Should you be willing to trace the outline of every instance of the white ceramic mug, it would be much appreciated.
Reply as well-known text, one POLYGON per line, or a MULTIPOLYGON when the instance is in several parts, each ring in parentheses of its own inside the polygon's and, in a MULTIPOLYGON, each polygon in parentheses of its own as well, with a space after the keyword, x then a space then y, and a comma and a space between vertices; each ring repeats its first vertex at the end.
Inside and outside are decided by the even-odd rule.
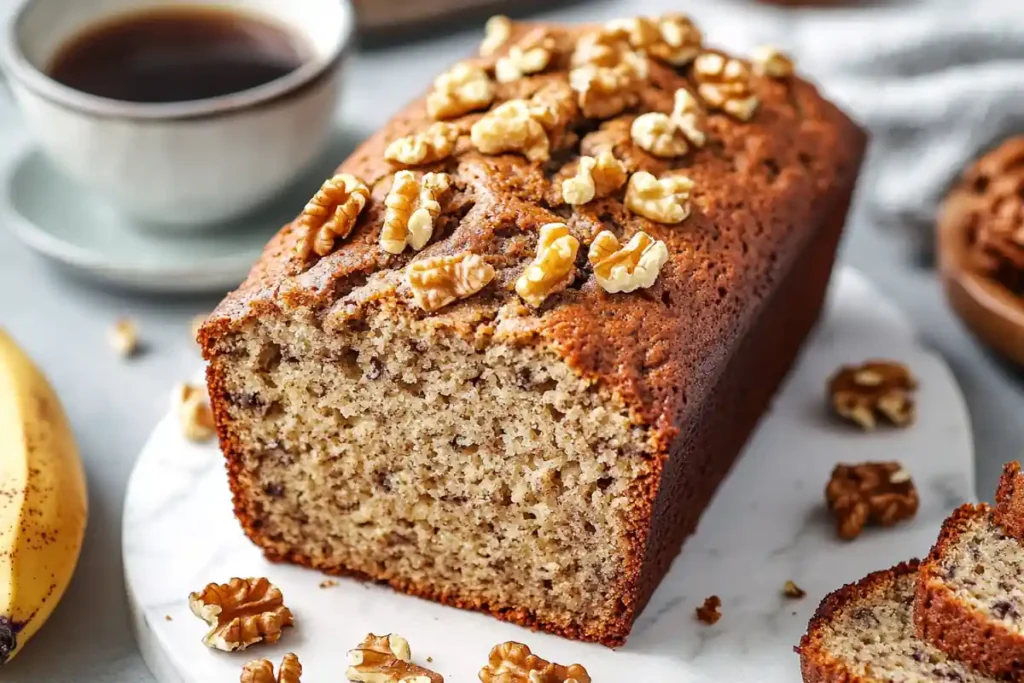
POLYGON ((70 88, 45 75, 47 67, 58 51, 85 28, 119 15, 176 4, 167 0, 24 0, 11 15, 0 43, 0 57, 14 95, 31 129, 57 165, 72 177, 140 221, 171 228, 206 226, 240 216, 284 188, 325 147, 338 101, 342 65, 353 30, 353 13, 347 1, 331 0, 189 0, 181 5, 209 5, 267 17, 304 38, 313 56, 292 73, 254 88, 214 98, 174 103, 139 103, 107 99, 70 88))

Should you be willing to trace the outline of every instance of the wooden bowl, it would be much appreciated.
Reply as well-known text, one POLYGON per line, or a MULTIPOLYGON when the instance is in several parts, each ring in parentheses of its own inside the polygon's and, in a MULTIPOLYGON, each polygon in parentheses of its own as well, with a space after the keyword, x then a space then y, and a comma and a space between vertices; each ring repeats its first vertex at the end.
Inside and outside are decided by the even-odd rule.
POLYGON ((1009 289, 977 270, 970 257, 970 246, 966 223, 949 214, 957 209, 952 207, 952 201, 947 201, 939 218, 937 246, 940 274, 946 297, 954 311, 972 333, 988 346, 1019 366, 1024 367, 1024 297, 1013 294, 1009 289))

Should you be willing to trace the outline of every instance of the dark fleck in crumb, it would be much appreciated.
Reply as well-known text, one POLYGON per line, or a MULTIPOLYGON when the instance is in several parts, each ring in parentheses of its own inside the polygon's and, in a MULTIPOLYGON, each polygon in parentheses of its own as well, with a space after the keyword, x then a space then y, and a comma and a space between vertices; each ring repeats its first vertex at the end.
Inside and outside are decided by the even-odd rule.
POLYGON ((379 379, 383 372, 383 366, 377 358, 371 358, 369 365, 370 366, 366 373, 366 376, 370 381, 379 379))
POLYGON ((320 582, 319 585, 320 588, 323 589, 334 587, 338 585, 338 581, 331 579, 327 579, 320 582))
POLYGON ((721 604, 721 600, 717 595, 713 595, 705 599, 702 606, 696 608, 696 614, 698 619, 705 624, 712 625, 718 622, 722 615, 720 611, 721 604))
POLYGON ((800 599, 806 596, 806 592, 794 583, 793 581, 789 580, 784 584, 783 593, 786 597, 793 599, 800 599))
POLYGON ((281 498, 284 493, 284 488, 282 484, 278 483, 272 483, 266 485, 264 488, 264 494, 273 498, 281 498))
POLYGON ((1008 616, 1015 619, 1018 615, 1017 611, 1013 604, 1007 601, 1000 601, 993 604, 991 609, 994 616, 1000 619, 1004 619, 1008 616))
POLYGON ((979 564, 977 564, 974 568, 974 573, 979 575, 984 574, 984 569, 983 565, 979 564))

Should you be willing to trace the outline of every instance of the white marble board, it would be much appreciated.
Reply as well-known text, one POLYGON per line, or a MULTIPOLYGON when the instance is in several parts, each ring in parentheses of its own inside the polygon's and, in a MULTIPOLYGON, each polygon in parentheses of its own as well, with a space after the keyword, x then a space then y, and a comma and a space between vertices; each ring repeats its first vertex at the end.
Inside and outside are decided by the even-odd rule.
POLYGON ((285 651, 298 653, 310 683, 344 681, 345 653, 368 632, 398 632, 410 640, 415 661, 433 657, 431 667, 452 683, 473 682, 492 645, 509 639, 528 643, 538 654, 561 663, 584 663, 595 681, 713 681, 724 683, 799 681, 798 659, 792 650, 821 597, 841 584, 929 549, 943 518, 958 504, 974 497, 971 434, 963 399, 946 364, 920 344, 903 316, 860 275, 845 269, 834 280, 827 314, 757 432, 643 614, 625 647, 617 650, 570 641, 392 592, 385 588, 342 578, 335 587, 319 588, 323 575, 301 568, 268 563, 242 533, 232 514, 224 469, 216 447, 186 443, 170 415, 159 423, 141 454, 129 484, 124 515, 123 552, 127 585, 139 646, 160 683, 224 683, 237 680, 242 663, 257 657, 279 658, 285 651), (912 473, 920 490, 921 508, 915 520, 893 529, 867 532, 853 544, 837 541, 822 504, 822 489, 836 461, 900 459, 912 473), (298 623, 276 644, 229 655, 209 650, 199 642, 207 627, 187 610, 187 593, 234 576, 265 576, 281 587, 298 623), (830 420, 824 408, 823 384, 838 364, 887 356, 907 362, 920 379, 918 422, 910 429, 864 434, 830 420), (712 593, 722 597, 722 619, 712 627, 694 619, 694 608, 712 593), (781 586, 790 578, 809 593, 805 599, 795 602, 781 596, 781 586))

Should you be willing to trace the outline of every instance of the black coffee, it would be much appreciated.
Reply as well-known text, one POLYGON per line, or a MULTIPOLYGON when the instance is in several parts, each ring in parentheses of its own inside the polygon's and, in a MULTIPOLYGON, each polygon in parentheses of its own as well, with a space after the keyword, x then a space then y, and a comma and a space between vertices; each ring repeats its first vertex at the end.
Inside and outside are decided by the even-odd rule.
POLYGON ((190 7, 171 7, 124 15, 86 29, 67 43, 54 58, 48 70, 50 77, 72 88, 96 95, 124 101, 153 103, 190 101, 234 93, 267 83, 297 69, 308 58, 308 48, 294 35, 284 28, 254 16, 230 10, 190 7))

